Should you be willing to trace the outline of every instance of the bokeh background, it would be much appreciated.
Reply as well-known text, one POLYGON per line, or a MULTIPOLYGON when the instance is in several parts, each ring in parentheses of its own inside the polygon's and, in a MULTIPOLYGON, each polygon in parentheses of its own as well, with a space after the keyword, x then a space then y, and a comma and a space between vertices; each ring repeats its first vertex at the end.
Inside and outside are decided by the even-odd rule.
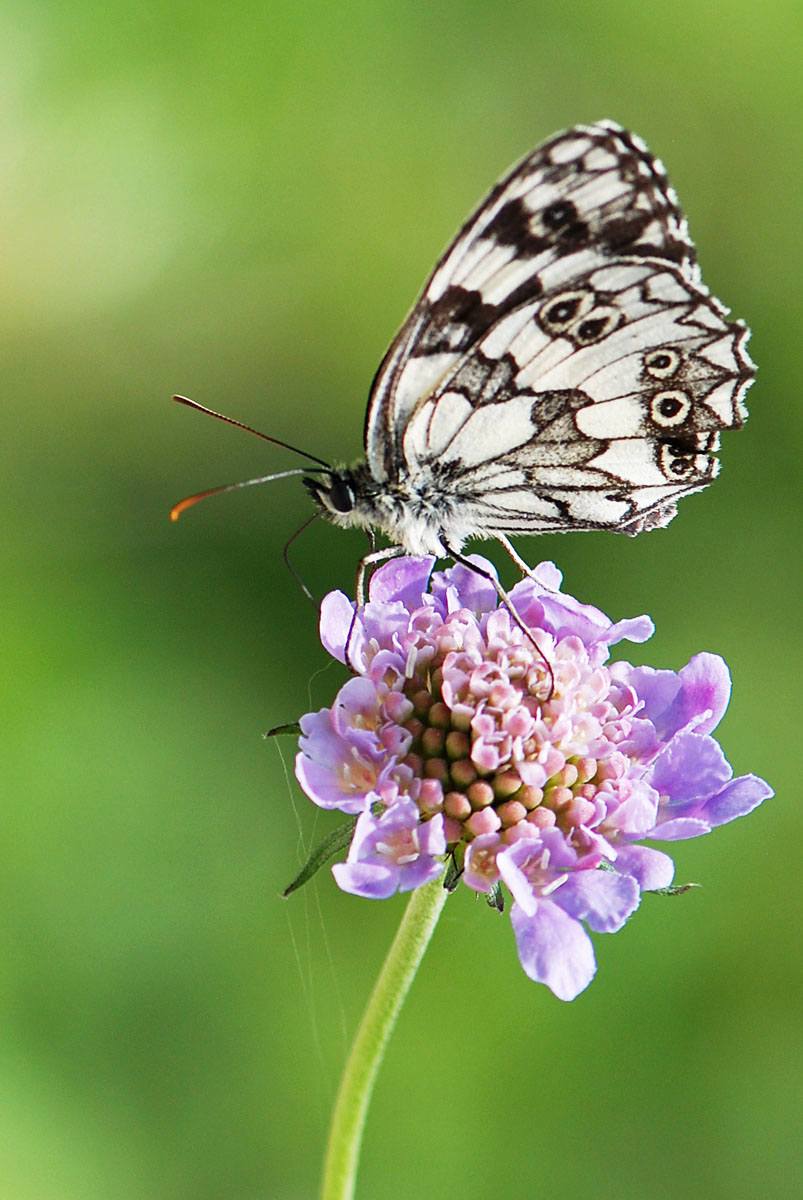
MULTIPOLYGON (((311 511, 297 479, 211 501, 170 525, 168 507, 188 491, 298 464, 291 456, 168 402, 177 390, 332 460, 359 455, 365 396, 376 365, 444 244, 500 171, 555 129, 609 115, 639 132, 665 161, 690 218, 707 282, 755 330, 751 348, 760 368, 746 432, 725 439, 723 476, 709 492, 686 500, 671 528, 635 539, 586 534, 519 543, 528 559, 555 558, 571 591, 617 617, 650 611, 658 629, 641 660, 676 668, 702 648, 724 654, 736 684, 720 738, 737 771, 764 774, 778 795, 748 819, 677 849, 678 877, 705 885, 677 900, 650 899, 616 938, 597 938, 599 976, 576 1002, 564 1006, 519 971, 510 924, 460 892, 451 900, 393 1039, 369 1119, 359 1196, 406 1200, 447 1195, 747 1198, 788 1196, 799 1168, 801 1091, 800 548, 801 7, 797 0, 557 3, 371 0, 359 3, 10 2, 0 11, 0 340, 2 344, 2 859, 0 889, 0 1193, 16 1200, 305 1200, 315 1193, 328 1116, 346 1047, 405 903, 371 903, 340 894, 327 873, 287 903, 278 898, 307 845, 335 823, 304 799, 292 780, 293 741, 263 741, 264 730, 329 702, 344 673, 317 645, 315 613, 281 563, 282 543, 311 511)), ((295 564, 314 593, 352 585, 363 538, 318 524, 294 545, 295 564)))

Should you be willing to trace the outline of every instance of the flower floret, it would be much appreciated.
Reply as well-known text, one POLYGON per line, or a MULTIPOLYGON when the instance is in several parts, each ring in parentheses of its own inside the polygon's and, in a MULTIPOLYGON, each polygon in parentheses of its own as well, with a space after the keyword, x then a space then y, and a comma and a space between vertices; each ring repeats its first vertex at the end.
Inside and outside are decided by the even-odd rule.
POLYGON ((335 864, 333 872, 339 885, 343 890, 371 898, 386 898, 398 891, 412 890, 438 877, 443 870, 442 857, 446 851, 442 816, 438 815, 422 823, 417 805, 409 798, 401 798, 377 817, 368 809, 359 817, 346 863, 335 864))

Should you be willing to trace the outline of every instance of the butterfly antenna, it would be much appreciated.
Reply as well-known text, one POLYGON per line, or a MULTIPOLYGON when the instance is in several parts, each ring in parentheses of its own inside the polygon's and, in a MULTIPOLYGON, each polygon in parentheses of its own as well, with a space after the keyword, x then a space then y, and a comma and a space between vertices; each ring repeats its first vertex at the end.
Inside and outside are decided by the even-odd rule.
POLYGON ((311 454, 274 437, 267 435, 244 423, 210 409, 184 396, 175 395, 171 398, 176 402, 191 408, 248 432, 272 444, 304 457, 325 469, 330 469, 330 464, 311 454))
POLYGON ((241 488, 266 483, 289 477, 308 474, 312 471, 324 470, 324 468, 312 468, 305 467, 285 471, 274 474, 237 482, 204 490, 185 498, 179 502, 171 509, 170 515, 171 521, 176 521, 185 510, 200 501, 214 495, 236 490, 241 488))

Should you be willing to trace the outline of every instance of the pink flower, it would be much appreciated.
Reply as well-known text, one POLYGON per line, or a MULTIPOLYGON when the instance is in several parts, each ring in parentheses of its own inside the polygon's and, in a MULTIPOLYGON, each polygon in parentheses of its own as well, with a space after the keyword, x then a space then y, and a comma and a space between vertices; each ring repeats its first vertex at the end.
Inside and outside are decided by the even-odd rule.
POLYGON ((461 566, 431 575, 433 559, 396 558, 374 574, 368 603, 358 612, 341 592, 328 595, 321 609, 321 641, 335 658, 348 663, 357 674, 341 688, 332 707, 304 717, 296 773, 303 789, 317 805, 359 815, 347 862, 332 868, 341 889, 378 899, 437 878, 449 853, 465 885, 494 895, 503 882, 513 897, 511 917, 523 970, 563 999, 571 999, 587 986, 595 971, 594 950, 585 926, 598 933, 618 930, 638 906, 641 891, 669 886, 675 869, 669 856, 641 842, 694 837, 746 813, 772 794, 765 782, 750 774, 736 779, 711 733, 727 707, 730 685, 727 667, 717 655, 699 654, 678 673, 618 663, 606 666, 610 646, 622 640, 645 641, 654 627, 647 616, 613 623, 599 611, 557 591, 561 578, 552 564, 543 564, 511 592, 511 601, 529 635, 514 620, 487 579, 461 566))

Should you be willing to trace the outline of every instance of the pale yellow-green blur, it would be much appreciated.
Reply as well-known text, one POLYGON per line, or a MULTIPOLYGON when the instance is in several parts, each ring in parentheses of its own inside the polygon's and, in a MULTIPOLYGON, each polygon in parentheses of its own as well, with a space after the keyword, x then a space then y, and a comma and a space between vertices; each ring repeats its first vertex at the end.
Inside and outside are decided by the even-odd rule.
MULTIPOLYGON (((617 617, 651 612, 658 634, 634 656, 675 669, 702 648, 722 652, 734 673, 734 699, 718 736, 738 772, 757 771, 779 794, 747 820, 677 848, 678 876, 705 886, 673 901, 649 898, 620 935, 597 938, 598 978, 576 1002, 565 1006, 522 975, 508 922, 465 893, 452 898, 394 1035, 368 1120, 359 1200, 560 1196, 781 1200, 798 1177, 801 971, 800 632, 801 4, 700 3, 362 0, 357 3, 9 3, 0 16, 0 319, 3 685, 0 826, 0 1193, 11 1200, 306 1200, 315 1194, 329 1115, 345 1051, 405 902, 372 903, 340 894, 328 874, 286 902, 278 894, 297 871, 301 846, 333 826, 291 783, 293 741, 263 742, 262 732, 328 702, 344 676, 317 645, 315 612, 282 564, 282 544, 312 511, 298 479, 209 499, 171 524, 168 510, 187 493, 300 465, 293 456, 169 401, 177 391, 329 460, 359 455, 365 398, 378 361, 447 239, 502 170, 557 128, 609 116, 640 133, 666 164, 688 214, 707 284, 752 326, 757 374, 746 431, 724 438, 721 479, 684 503, 671 528, 634 539, 582 534, 518 542, 526 559, 555 558, 573 592, 617 617)), ((351 587, 365 539, 317 523, 293 546, 292 559, 312 592, 351 587)))

